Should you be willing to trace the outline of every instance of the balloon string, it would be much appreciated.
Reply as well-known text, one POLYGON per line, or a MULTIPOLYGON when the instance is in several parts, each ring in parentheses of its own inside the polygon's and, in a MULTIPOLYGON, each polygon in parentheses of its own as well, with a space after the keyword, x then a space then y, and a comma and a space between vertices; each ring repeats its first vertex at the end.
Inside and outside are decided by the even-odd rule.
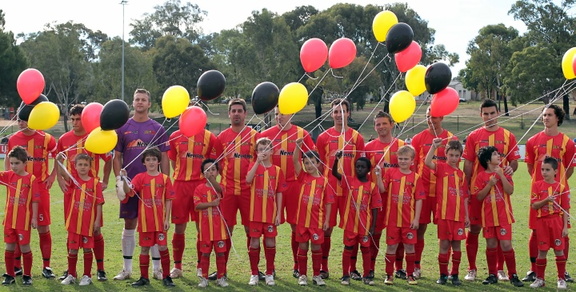
MULTIPOLYGON (((160 129, 163 129, 163 126, 167 119, 164 119, 163 123, 160 126, 156 131, 153 137, 149 143, 147 143, 143 150, 133 159, 121 169, 125 169, 124 170, 129 166, 135 161, 138 159, 139 159, 143 152, 153 147, 153 144, 152 143, 156 141, 154 140, 156 136, 160 131, 160 129)), ((167 135, 165 131, 163 135, 167 135)), ((160 139, 162 136, 159 137, 159 138, 160 139)))
POLYGON ((17 115, 15 115, 9 120, 8 124, 3 127, 0 131, 1 140, 2 139, 6 138, 11 135, 9 135, 3 136, 5 132, 15 124, 18 122, 14 121, 17 119, 17 115))
MULTIPOLYGON (((359 81, 366 69, 370 63, 370 62, 374 56, 375 52, 380 44, 379 41, 374 48, 368 60, 367 61, 358 77, 352 86, 350 92, 347 93, 346 96, 350 95, 357 85, 359 85, 359 81)), ((370 72, 366 75, 368 76, 371 72, 370 72)))

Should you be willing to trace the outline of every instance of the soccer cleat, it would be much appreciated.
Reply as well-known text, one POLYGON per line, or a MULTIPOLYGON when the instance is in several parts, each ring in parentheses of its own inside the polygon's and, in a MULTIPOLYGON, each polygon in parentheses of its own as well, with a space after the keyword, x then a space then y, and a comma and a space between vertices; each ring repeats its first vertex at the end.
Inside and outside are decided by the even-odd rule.
POLYGON ((149 279, 142 277, 140 277, 137 281, 132 283, 131 285, 134 287, 139 287, 147 285, 151 284, 150 283, 149 279))
POLYGON ((362 280, 362 276, 360 274, 357 270, 355 270, 350 273, 350 275, 351 279, 359 281, 362 280))
POLYGON ((274 277, 273 275, 265 275, 265 281, 266 285, 271 286, 275 286, 275 282, 274 277))
POLYGON ((570 276, 568 272, 565 272, 565 278, 566 282, 570 282, 570 283, 574 282, 574 279, 570 276))
POLYGON ((408 276, 407 279, 408 285, 416 285, 418 284, 417 280, 413 277, 415 276, 408 276))
POLYGON ((401 269, 395 272, 395 277, 398 278, 405 280, 407 279, 407 275, 405 270, 401 269))
POLYGON ((524 282, 534 282, 536 279, 536 273, 533 271, 528 271, 526 277, 525 277, 521 280, 524 282))
POLYGON ((312 279, 314 284, 318 286, 325 286, 326 284, 324 280, 321 276, 313 276, 313 278, 312 279))
POLYGON ((376 284, 375 283, 373 279, 374 278, 369 277, 366 277, 362 278, 362 280, 364 284, 372 286, 376 284))
POLYGON ((343 276, 340 280, 342 281, 340 282, 342 285, 346 285, 346 286, 350 285, 350 276, 346 275, 348 276, 343 276))
POLYGON ((28 286, 32 285, 32 280, 31 276, 27 275, 23 275, 22 277, 22 281, 23 285, 28 286))
POLYGON ((372 270, 370 270, 368 274, 368 277, 374 279, 375 277, 375 272, 372 270))
POLYGON ((496 284, 498 282, 498 278, 494 274, 490 274, 482 283, 483 285, 496 284))
POLYGON ((163 278, 163 285, 166 287, 173 287, 176 285, 173 282, 171 277, 170 276, 166 276, 168 277, 163 278))
MULTIPOLYGON (((183 272, 182 270, 177 268, 173 268, 170 272, 170 277, 174 279, 177 278, 181 277, 183 276, 183 272)), ((200 270, 200 274, 197 276, 201 277, 202 276, 201 272, 201 268, 200 270)))
POLYGON ((533 288, 538 288, 543 287, 545 286, 545 282, 544 280, 540 278, 536 278, 533 283, 530 284, 530 287, 533 288))
POLYGON ((84 275, 81 279, 79 283, 79 286, 86 286, 92 284, 92 281, 90 276, 86 275, 84 275))
POLYGON ((477 274, 477 272, 474 268, 473 270, 469 270, 467 274, 464 278, 466 281, 475 281, 477 274))
POLYGON ((15 280, 13 276, 6 274, 4 274, 4 281, 3 279, 2 285, 10 285, 15 283, 15 280))
POLYGON ((226 277, 221 277, 216 280, 216 284, 221 287, 228 287, 229 284, 227 282, 226 277))
POLYGON ((451 279, 450 279, 451 281, 454 286, 458 286, 462 285, 462 283, 459 279, 458 275, 456 273, 455 275, 451 275, 451 279))
POLYGON ((439 279, 436 282, 437 284, 444 285, 446 284, 448 279, 447 275, 440 275, 439 279))
POLYGON ((69 274, 65 279, 61 281, 61 284, 65 285, 69 285, 75 283, 76 281, 75 277, 69 274))
POLYGON ((208 280, 213 281, 217 280, 217 271, 214 271, 214 272, 208 275, 208 280))
POLYGON ((100 281, 107 281, 107 279, 106 272, 103 270, 98 270, 97 273, 97 280, 100 281))
POLYGON ((558 279, 557 284, 557 289, 563 289, 561 290, 567 289, 567 285, 566 280, 562 279, 558 279))
POLYGON ((255 286, 258 285, 259 279, 258 275, 251 275, 249 281, 249 283, 247 283, 251 286, 255 286))
POLYGON ((42 275, 43 277, 48 279, 53 278, 57 277, 56 276, 53 272, 51 268, 49 267, 44 267, 42 271, 42 275))
POLYGON ((15 276, 21 276, 23 273, 23 271, 21 267, 20 268, 16 267, 14 267, 14 272, 15 276))
POLYGON ((497 275, 499 281, 509 281, 509 278, 507 274, 502 270, 498 270, 497 275))
POLYGON ((298 270, 296 269, 294 269, 292 275, 293 277, 298 279, 301 275, 300 274, 298 270))
POLYGON ((391 275, 387 275, 384 282, 385 285, 392 285, 394 284, 393 279, 394 281, 394 277, 391 275))
POLYGON ((510 283, 516 287, 523 287, 524 285, 524 284, 519 278, 517 274, 513 274, 509 281, 510 281, 510 283))
POLYGON ((308 282, 307 284, 307 276, 305 275, 301 275, 300 277, 299 275, 298 281, 298 285, 303 286, 307 286, 308 282))
POLYGON ((264 272, 258 271, 258 276, 260 281, 264 281, 265 280, 265 276, 267 276, 263 273, 264 272))
POLYGON ((208 285, 208 279, 207 279, 203 277, 199 277, 199 280, 198 287, 203 288, 207 287, 208 285))
POLYGON ((413 274, 413 275, 415 279, 419 279, 421 276, 421 269, 419 268, 415 268, 413 274))
POLYGON ((60 282, 61 281, 65 279, 68 275, 68 271, 66 270, 65 270, 62 275, 62 276, 59 277, 60 282))
POLYGON ((329 271, 327 271, 321 270, 320 273, 320 277, 323 279, 328 279, 329 277, 329 271))
POLYGON ((162 280, 164 279, 162 270, 160 269, 158 270, 153 271, 153 278, 158 280, 162 280))
POLYGON ((122 280, 129 279, 131 276, 131 272, 130 272, 123 270, 122 271, 112 279, 117 280, 122 280))

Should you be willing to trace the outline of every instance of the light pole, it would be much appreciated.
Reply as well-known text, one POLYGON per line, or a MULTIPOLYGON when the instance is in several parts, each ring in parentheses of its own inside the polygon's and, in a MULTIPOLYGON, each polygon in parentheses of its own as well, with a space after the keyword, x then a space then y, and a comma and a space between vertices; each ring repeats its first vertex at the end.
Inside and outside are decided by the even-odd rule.
POLYGON ((125 53, 124 34, 125 24, 124 20, 125 20, 124 16, 125 6, 128 2, 127 0, 123 0, 119 3, 123 6, 123 12, 122 33, 122 51, 121 72, 121 99, 124 100, 124 89, 125 69, 124 71, 125 65, 125 53))

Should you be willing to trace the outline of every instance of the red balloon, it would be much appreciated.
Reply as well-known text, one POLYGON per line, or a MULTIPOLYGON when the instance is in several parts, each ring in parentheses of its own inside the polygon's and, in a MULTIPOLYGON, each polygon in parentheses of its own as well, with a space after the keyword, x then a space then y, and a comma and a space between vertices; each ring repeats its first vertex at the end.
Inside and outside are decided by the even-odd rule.
POLYGON ((318 70, 326 61, 328 54, 328 50, 327 46, 324 41, 318 38, 311 38, 304 43, 301 48, 300 53, 300 60, 305 72, 312 72, 318 70))
POLYGON ((406 72, 411 69, 419 63, 421 59, 422 55, 422 51, 420 46, 417 42, 414 41, 405 49, 399 52, 394 55, 397 68, 401 72, 406 72))
POLYGON ((205 112, 201 107, 195 106, 190 106, 184 111, 180 117, 179 122, 179 128, 182 134, 183 134, 187 137, 191 137, 197 134, 202 132, 205 128, 207 121, 207 116, 205 112))
POLYGON ((454 89, 450 87, 446 87, 446 88, 435 94, 433 96, 431 103, 431 109, 430 114, 434 117, 442 117, 448 115, 454 111, 455 111, 458 106, 459 102, 459 97, 458 92, 454 89))
POLYGON ((96 128, 100 127, 100 117, 103 107, 103 105, 97 102, 92 102, 85 106, 81 114, 81 122, 83 127, 87 133, 89 133, 96 128))
POLYGON ((351 39, 347 38, 340 38, 333 43, 330 48, 328 56, 329 60, 329 64, 331 68, 336 69, 344 67, 348 65, 353 61, 356 56, 356 47, 354 43, 351 39))
POLYGON ((17 80, 17 90, 21 98, 25 104, 30 104, 40 96, 44 89, 45 85, 45 81, 43 76, 41 72, 34 68, 30 68, 23 71, 19 76, 17 80))

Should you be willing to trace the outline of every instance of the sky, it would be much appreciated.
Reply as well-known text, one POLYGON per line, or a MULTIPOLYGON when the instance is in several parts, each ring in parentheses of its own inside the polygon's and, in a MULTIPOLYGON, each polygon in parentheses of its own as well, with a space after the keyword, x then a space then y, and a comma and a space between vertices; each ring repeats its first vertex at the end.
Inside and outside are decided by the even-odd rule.
MULTIPOLYGON (((15 34, 41 31, 47 23, 63 23, 70 21, 83 24, 91 30, 100 30, 111 37, 123 35, 123 22, 124 24, 124 38, 129 39, 130 23, 136 19, 142 19, 144 13, 154 13, 154 7, 164 4, 165 0, 127 0, 127 5, 121 5, 119 0, 101 0, 97 1, 79 0, 25 0, 13 1, 5 0, 0 7, 5 15, 5 30, 11 31, 15 34)), ((465 62, 469 57, 466 53, 467 44, 478 34, 479 29, 487 25, 500 23, 514 27, 523 33, 526 29, 523 23, 515 20, 508 12, 515 0, 409 0, 407 5, 417 12, 421 18, 428 21, 428 26, 436 30, 435 44, 444 44, 448 51, 458 53, 461 61, 452 68, 453 75, 465 67, 465 62)), ((201 9, 207 11, 207 15, 200 25, 205 33, 217 32, 223 29, 230 29, 243 22, 250 16, 252 11, 264 8, 279 14, 290 11, 299 6, 310 5, 311 1, 292 0, 288 1, 266 0, 221 1, 215 0, 198 0, 189 2, 198 4, 201 9)), ((324 10, 338 3, 351 3, 361 5, 383 5, 400 1, 349 0, 345 1, 319 0, 312 4, 317 10, 324 10)), ((372 23, 372 18, 365 21, 372 23)))

